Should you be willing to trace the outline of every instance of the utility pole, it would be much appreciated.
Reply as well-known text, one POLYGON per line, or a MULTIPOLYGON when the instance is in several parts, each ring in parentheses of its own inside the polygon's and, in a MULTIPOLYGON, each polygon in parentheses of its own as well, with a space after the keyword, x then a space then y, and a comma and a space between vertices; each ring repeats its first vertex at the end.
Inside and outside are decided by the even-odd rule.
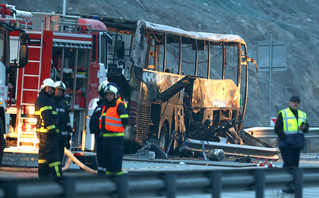
POLYGON ((272 56, 273 50, 272 36, 272 32, 270 32, 269 47, 269 120, 271 119, 272 115, 271 111, 272 107, 272 91, 271 87, 272 81, 272 64, 273 60, 272 56))
POLYGON ((63 0, 63 13, 62 11, 64 17, 66 14, 66 0, 63 0))

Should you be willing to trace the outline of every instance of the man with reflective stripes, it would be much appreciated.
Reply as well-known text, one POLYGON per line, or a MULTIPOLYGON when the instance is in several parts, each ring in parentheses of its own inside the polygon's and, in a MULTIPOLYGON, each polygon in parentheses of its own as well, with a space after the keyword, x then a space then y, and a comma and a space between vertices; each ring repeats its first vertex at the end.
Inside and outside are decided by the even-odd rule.
POLYGON ((104 145, 104 149, 103 151, 106 158, 106 175, 122 175, 122 161, 124 150, 124 132, 125 128, 128 123, 128 115, 127 110, 123 102, 117 98, 118 89, 112 84, 108 84, 105 90, 106 98, 107 102, 105 104, 102 109, 99 128, 103 131, 104 145))
POLYGON ((59 158, 58 138, 59 136, 58 131, 56 127, 57 119, 57 114, 52 96, 53 90, 55 85, 52 79, 48 78, 43 81, 41 86, 41 90, 37 99, 35 103, 35 114, 37 118, 37 134, 39 138, 39 143, 38 166, 38 173, 39 177, 43 177, 50 176, 57 178, 62 178, 62 171, 59 158))
POLYGON ((299 165, 300 153, 304 146, 305 142, 304 133, 308 132, 309 126, 307 122, 307 114, 299 110, 300 104, 300 99, 297 95, 290 98, 289 107, 279 112, 275 126, 275 132, 279 138, 279 144, 278 144, 281 154, 282 158, 284 162, 283 167, 298 167, 299 165))
POLYGON ((69 111, 70 113, 69 107, 66 101, 64 94, 64 92, 66 88, 65 84, 61 81, 57 81, 56 83, 55 81, 54 99, 56 107, 56 110, 58 114, 58 124, 57 128, 58 128, 60 133, 59 140, 59 150, 60 154, 59 154, 61 163, 63 161, 64 153, 64 147, 65 147, 70 150, 70 142, 73 129, 72 129, 71 125, 69 111))

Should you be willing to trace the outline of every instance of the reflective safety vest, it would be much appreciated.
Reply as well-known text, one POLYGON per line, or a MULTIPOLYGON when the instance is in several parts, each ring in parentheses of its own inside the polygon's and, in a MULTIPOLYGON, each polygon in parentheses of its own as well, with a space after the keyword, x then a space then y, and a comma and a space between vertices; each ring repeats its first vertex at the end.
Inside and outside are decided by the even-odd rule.
MULTIPOLYGON (((104 105, 101 114, 102 118, 101 116, 99 127, 101 129, 104 129, 108 131, 112 132, 116 132, 117 133, 111 136, 124 136, 124 127, 121 119, 117 112, 118 105, 123 102, 119 100, 116 100, 116 106, 114 107, 110 107, 105 111, 105 107, 104 105), (105 120, 104 128, 102 126, 102 122, 104 118, 104 122, 105 120)), ((105 137, 107 137, 106 135, 105 137)))
POLYGON ((291 112, 290 108, 286 108, 286 109, 280 111, 282 115, 283 119, 283 130, 285 134, 292 134, 301 133, 303 132, 299 130, 299 125, 300 127, 303 122, 305 123, 306 121, 306 113, 302 112, 303 111, 298 110, 298 124, 296 118, 292 111, 291 112))

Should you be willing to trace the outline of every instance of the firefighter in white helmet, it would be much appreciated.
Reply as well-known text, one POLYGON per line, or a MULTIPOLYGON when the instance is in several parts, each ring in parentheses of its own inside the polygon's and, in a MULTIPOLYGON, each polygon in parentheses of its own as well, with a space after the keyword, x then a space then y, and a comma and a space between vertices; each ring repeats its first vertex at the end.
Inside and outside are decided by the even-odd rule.
POLYGON ((103 152, 107 162, 106 166, 107 170, 106 171, 106 175, 122 175, 122 160, 124 152, 124 130, 128 122, 128 113, 123 101, 118 98, 118 88, 112 84, 109 83, 105 90, 105 94, 106 102, 102 109, 100 122, 99 126, 103 133, 104 143, 104 147, 103 152))
POLYGON ((106 101, 105 99, 104 90, 108 84, 108 80, 101 82, 98 87, 98 94, 99 100, 97 101, 97 105, 91 117, 89 125, 91 135, 92 134, 94 134, 95 138, 95 149, 97 154, 98 168, 98 174, 103 174, 104 176, 106 169, 106 163, 105 158, 103 155, 103 148, 104 150, 103 141, 103 137, 100 129, 99 128, 99 119, 101 115, 102 108, 104 105, 106 101))
POLYGON ((38 169, 38 173, 39 177, 45 177, 50 176, 56 178, 62 178, 62 171, 59 158, 59 149, 58 144, 59 132, 56 125, 57 121, 57 114, 54 103, 52 95, 55 85, 53 79, 48 78, 43 81, 41 86, 41 90, 37 99, 35 103, 35 114, 37 118, 37 129, 36 129, 39 140, 38 169))
POLYGON ((56 107, 56 110, 58 114, 58 128, 60 132, 59 143, 60 161, 62 162, 63 161, 64 151, 64 147, 65 147, 70 150, 70 141, 72 136, 72 132, 73 130, 71 126, 70 117, 69 112, 70 114, 70 110, 66 99, 64 93, 66 88, 65 84, 61 81, 57 81, 56 83, 55 81, 54 99, 56 107))

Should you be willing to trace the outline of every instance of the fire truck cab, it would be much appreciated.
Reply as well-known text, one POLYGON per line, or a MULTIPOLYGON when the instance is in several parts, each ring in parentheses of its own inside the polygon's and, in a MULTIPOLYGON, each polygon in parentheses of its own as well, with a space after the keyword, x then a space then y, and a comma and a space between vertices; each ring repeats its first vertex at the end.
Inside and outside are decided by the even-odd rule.
MULTIPOLYGON (((8 86, 10 90, 7 73, 10 69, 14 69, 23 68, 28 62, 28 49, 27 44, 29 40, 27 34, 22 30, 9 24, 1 15, 0 20, 0 58, 1 56, 0 63, 0 166, 1 164, 3 155, 3 151, 5 146, 4 134, 8 131, 9 126, 10 116, 6 112, 8 105, 10 92, 8 92, 8 86), (15 28, 19 33, 17 38, 19 42, 17 42, 18 46, 10 46, 9 31, 13 31, 15 28), (19 59, 15 59, 14 63, 10 65, 10 54, 13 48, 14 48, 17 53, 15 56, 19 59)), ((6 5, 2 4, 1 3, 1 7, 6 5)))
MULTIPOLYGON (((92 19, 86 19, 75 16, 62 15, 53 13, 41 13, 37 12, 32 14, 32 18, 28 18, 24 20, 11 20, 11 22, 20 24, 28 34, 30 38, 29 47, 28 63, 24 68, 16 69, 9 68, 7 72, 8 102, 8 106, 6 109, 6 120, 10 121, 5 131, 6 147, 4 151, 9 152, 37 153, 39 140, 36 135, 36 120, 34 116, 34 104, 38 95, 42 81, 47 78, 51 78, 55 81, 62 81, 66 84, 65 96, 68 101, 71 112, 71 122, 74 131, 72 139, 72 150, 85 150, 86 123, 88 116, 88 107, 90 103, 97 95, 97 90, 98 84, 106 79, 105 67, 107 67, 107 45, 111 38, 106 32, 106 27, 102 22, 92 19)), ((10 44, 16 44, 19 39, 17 30, 10 33, 10 44)), ((10 65, 14 64, 14 58, 13 54, 10 58, 10 65)))

